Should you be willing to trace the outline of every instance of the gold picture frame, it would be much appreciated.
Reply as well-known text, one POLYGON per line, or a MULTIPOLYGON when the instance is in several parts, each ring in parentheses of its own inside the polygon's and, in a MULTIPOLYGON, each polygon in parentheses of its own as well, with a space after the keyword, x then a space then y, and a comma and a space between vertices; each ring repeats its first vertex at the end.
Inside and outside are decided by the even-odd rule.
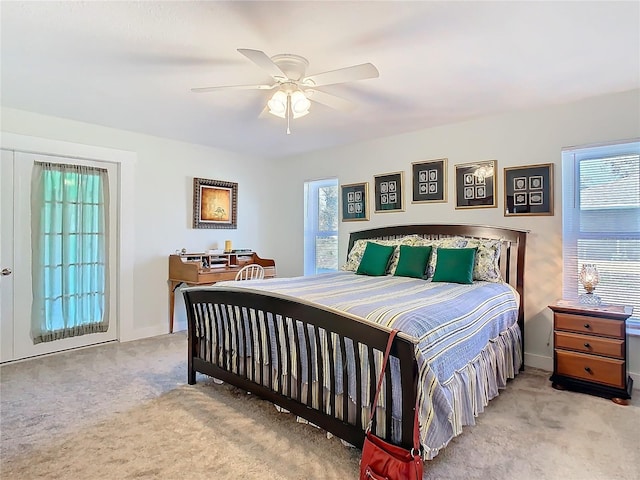
POLYGON ((375 213, 401 212, 404 211, 404 193, 403 188, 404 172, 394 172, 374 176, 374 183, 375 193, 374 197, 375 213))
POLYGON ((489 160, 463 164, 455 165, 455 171, 456 209, 483 208, 497 208, 497 185, 496 178, 498 173, 496 160, 489 160))
POLYGON ((369 211, 368 182, 364 182, 360 183, 346 184, 341 186, 342 222, 352 221, 364 221, 369 220, 369 211))
POLYGON ((415 162, 412 163, 412 203, 447 203, 447 158, 440 159, 415 162))
POLYGON ((553 163, 543 164, 504 168, 504 201, 505 209, 504 216, 554 216, 554 193, 553 163))
POLYGON ((237 197, 238 183, 198 178, 194 178, 193 197, 193 228, 198 229, 233 229, 237 228, 237 197))

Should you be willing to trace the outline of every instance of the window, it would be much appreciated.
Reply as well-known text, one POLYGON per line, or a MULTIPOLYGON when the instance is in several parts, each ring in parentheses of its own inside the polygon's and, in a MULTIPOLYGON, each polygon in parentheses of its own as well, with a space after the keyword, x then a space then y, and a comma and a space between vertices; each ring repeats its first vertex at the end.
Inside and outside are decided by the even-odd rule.
POLYGON ((568 149, 563 152, 563 256, 564 261, 563 296, 568 299, 576 299, 582 288, 577 279, 583 263, 592 263, 596 265, 601 278, 595 293, 602 298, 603 303, 633 305, 634 312, 628 323, 629 329, 637 329, 640 335, 640 142, 634 141, 594 147, 568 149))
POLYGON ((309 275, 337 271, 338 267, 338 182, 336 178, 305 182, 305 223, 304 246, 304 274, 309 275))

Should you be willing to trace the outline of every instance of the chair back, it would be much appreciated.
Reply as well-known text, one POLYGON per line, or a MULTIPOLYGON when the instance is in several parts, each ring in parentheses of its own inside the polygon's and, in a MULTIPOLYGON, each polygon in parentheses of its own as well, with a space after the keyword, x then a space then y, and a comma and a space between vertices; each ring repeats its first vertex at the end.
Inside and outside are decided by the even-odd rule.
POLYGON ((235 279, 236 281, 245 280, 264 279, 264 269, 261 265, 255 264, 250 264, 241 268, 237 273, 235 279))

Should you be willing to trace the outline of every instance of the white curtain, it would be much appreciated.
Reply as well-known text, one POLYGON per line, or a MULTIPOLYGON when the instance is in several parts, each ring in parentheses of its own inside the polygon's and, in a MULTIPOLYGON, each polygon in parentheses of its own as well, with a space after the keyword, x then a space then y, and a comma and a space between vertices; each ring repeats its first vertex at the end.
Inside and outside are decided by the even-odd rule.
POLYGON ((109 198, 107 170, 88 166, 35 162, 32 177, 31 194, 32 258, 32 278, 33 296, 31 322, 31 331, 34 344, 91 333, 108 331, 109 280, 108 263, 108 206, 109 198))

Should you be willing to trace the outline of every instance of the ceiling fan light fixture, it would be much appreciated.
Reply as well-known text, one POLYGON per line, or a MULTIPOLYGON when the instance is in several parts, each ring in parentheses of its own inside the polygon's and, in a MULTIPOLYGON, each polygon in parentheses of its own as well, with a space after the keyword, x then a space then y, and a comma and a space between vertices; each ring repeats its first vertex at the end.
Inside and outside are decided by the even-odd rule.
POLYGON ((287 94, 281 90, 277 90, 267 104, 270 113, 281 118, 285 118, 287 109, 287 94))
POLYGON ((295 118, 305 115, 309 112, 310 102, 303 92, 298 90, 291 93, 291 104, 293 113, 295 118))

